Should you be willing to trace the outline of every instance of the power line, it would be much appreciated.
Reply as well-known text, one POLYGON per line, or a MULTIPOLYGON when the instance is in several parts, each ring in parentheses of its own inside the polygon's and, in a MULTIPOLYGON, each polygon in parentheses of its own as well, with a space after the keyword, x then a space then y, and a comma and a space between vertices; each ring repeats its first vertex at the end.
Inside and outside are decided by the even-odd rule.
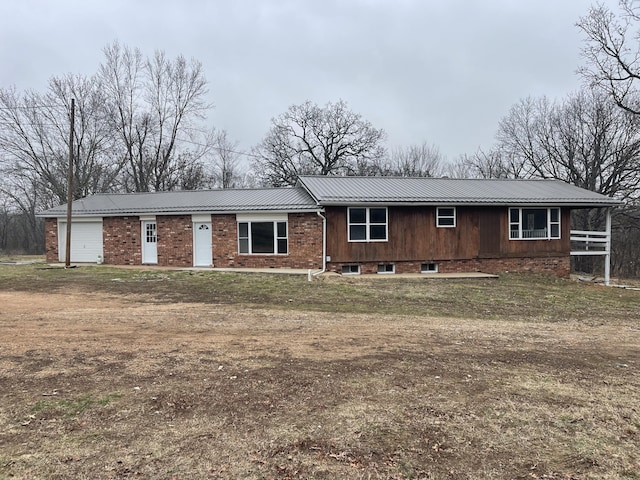
POLYGON ((20 109, 27 110, 31 109, 48 108, 62 108, 68 111, 69 107, 62 104, 52 104, 50 105, 42 104, 39 105, 17 105, 9 107, 4 107, 0 106, 0 110, 11 110, 20 109))
MULTIPOLYGON (((56 127, 61 125, 57 123, 25 123, 21 122, 17 125, 24 126, 29 126, 33 127, 35 126, 39 126, 56 127)), ((14 126, 18 124, 11 122, 0 122, 0 126, 14 126)))
POLYGON ((208 145, 197 142, 190 140, 180 138, 176 138, 176 140, 182 142, 191 144, 205 148, 211 148, 219 151, 232 153, 235 154, 255 158, 260 158, 259 155, 254 154, 246 152, 241 152, 212 145, 208 145))

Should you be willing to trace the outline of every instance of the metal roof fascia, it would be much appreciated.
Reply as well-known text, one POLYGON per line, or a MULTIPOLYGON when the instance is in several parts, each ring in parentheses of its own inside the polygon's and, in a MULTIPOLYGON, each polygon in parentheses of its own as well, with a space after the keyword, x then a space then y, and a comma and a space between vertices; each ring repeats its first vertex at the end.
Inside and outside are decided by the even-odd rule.
MULTIPOLYGON (((116 212, 103 210, 99 211, 74 212, 72 217, 109 217, 132 216, 141 216, 154 214, 157 215, 191 215, 195 213, 201 213, 214 215, 253 212, 284 213, 312 213, 324 210, 319 206, 315 207, 307 207, 298 209, 294 208, 286 209, 258 209, 254 208, 244 209, 216 210, 212 210, 196 209, 192 210, 160 211, 155 209, 130 211, 120 211, 116 212)), ((53 218, 66 217, 65 212, 55 213, 52 212, 50 215, 38 214, 36 216, 47 218, 53 218)))
POLYGON ((511 201, 507 200, 500 200, 492 202, 484 200, 453 201, 444 199, 440 200, 412 202, 405 202, 378 200, 338 201, 322 201, 321 206, 368 206, 373 205, 396 206, 440 206, 444 205, 459 206, 509 206, 513 207, 526 205, 533 206, 546 206, 551 207, 555 206, 595 208, 619 206, 624 203, 617 201, 604 201, 600 202, 586 201, 577 201, 566 200, 560 201, 556 200, 550 201, 540 200, 524 201, 521 199, 511 201))

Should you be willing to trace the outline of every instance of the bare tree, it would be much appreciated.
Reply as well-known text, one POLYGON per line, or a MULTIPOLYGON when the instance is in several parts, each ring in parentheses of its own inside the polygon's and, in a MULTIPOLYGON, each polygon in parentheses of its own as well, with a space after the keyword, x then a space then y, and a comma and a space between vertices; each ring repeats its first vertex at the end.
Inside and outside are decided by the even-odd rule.
POLYGON ((617 15, 608 8, 602 5, 593 6, 588 15, 579 19, 577 25, 586 35, 587 42, 582 54, 586 60, 586 65, 580 69, 583 76, 592 84, 598 86, 608 94, 618 106, 633 114, 640 114, 640 98, 639 94, 640 76, 640 46, 637 41, 640 36, 640 6, 635 0, 619 0, 620 10, 617 15))
POLYGON ((0 89, 0 171, 3 178, 0 188, 2 194, 11 201, 12 223, 14 227, 13 238, 22 230, 23 250, 32 252, 44 247, 41 223, 35 216, 37 212, 57 204, 66 202, 71 98, 77 98, 74 135, 74 190, 71 195, 76 199, 90 194, 111 190, 116 185, 121 166, 113 154, 113 144, 108 125, 104 120, 101 109, 105 102, 97 77, 63 76, 50 79, 48 91, 43 94, 30 91, 21 94, 14 89, 0 89))
POLYGON ((322 108, 308 101, 300 105, 293 105, 285 112, 272 120, 272 127, 259 145, 254 148, 254 154, 258 157, 254 164, 255 171, 262 183, 275 186, 293 185, 300 174, 337 175, 366 174, 369 170, 369 164, 385 156, 383 142, 385 135, 383 131, 375 128, 358 114, 352 112, 344 101, 329 103, 322 108))
POLYGON ((112 188, 120 171, 120 165, 112 155, 113 144, 109 129, 101 114, 101 109, 105 101, 99 83, 95 77, 68 76, 59 78, 53 77, 49 83, 49 91, 45 94, 30 92, 20 94, 14 89, 0 90, 0 122, 4 126, 0 131, 1 169, 6 177, 26 177, 35 180, 60 203, 65 203, 67 194, 67 180, 70 103, 72 98, 77 98, 74 144, 74 198, 108 190, 112 188))
POLYGON ((428 177, 443 176, 445 159, 436 145, 424 143, 416 145, 411 145, 405 148, 401 147, 394 149, 391 154, 391 159, 390 174, 394 175, 412 177, 428 177))
MULTIPOLYGON (((117 148, 125 163, 124 188, 129 191, 154 191, 179 189, 185 183, 184 172, 199 173, 201 169, 197 165, 210 148, 196 123, 203 118, 210 106, 205 100, 207 84, 200 62, 193 60, 189 63, 181 55, 170 61, 162 51, 157 51, 152 59, 145 59, 139 50, 121 46, 116 42, 104 49, 105 60, 98 70, 106 94, 105 113, 117 135, 117 148), (188 151, 182 147, 181 137, 192 148, 188 151)), ((201 184, 195 177, 186 182, 195 187, 201 184)))
POLYGON ((215 186, 221 188, 234 188, 242 186, 243 182, 243 174, 240 170, 240 154, 238 151, 238 143, 231 141, 225 129, 215 132, 213 140, 212 157, 213 178, 215 186))

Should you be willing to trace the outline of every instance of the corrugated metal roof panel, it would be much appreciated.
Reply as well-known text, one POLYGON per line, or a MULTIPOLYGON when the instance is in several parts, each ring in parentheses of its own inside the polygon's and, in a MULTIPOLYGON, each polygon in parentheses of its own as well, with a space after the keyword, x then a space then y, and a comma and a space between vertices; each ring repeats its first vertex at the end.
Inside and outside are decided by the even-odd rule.
POLYGON ((617 200, 555 180, 472 179, 427 178, 419 177, 352 177, 300 176, 299 181, 321 205, 340 205, 373 203, 400 204, 418 203, 423 204, 453 204, 457 205, 472 204, 496 205, 511 204, 553 204, 579 206, 604 206, 621 204, 617 200))
MULTIPOLYGON (((229 213, 245 211, 312 211, 320 209, 305 190, 300 188, 272 188, 270 189, 229 189, 198 191, 182 191, 124 194, 97 194, 73 202, 73 214, 81 216, 102 215, 102 216, 117 215, 187 213, 205 212, 210 213, 229 213)), ((66 203, 39 214, 45 217, 66 215, 66 203)))

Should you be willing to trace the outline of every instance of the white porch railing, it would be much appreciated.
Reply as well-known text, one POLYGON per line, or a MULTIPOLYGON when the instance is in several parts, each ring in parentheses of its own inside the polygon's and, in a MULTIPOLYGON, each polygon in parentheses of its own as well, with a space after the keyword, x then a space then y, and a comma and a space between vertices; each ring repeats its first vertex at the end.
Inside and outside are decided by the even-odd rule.
POLYGON ((607 209, 606 222, 606 227, 605 231, 593 231, 571 230, 570 235, 570 239, 572 244, 570 255, 574 256, 601 255, 605 256, 604 275, 604 281, 605 285, 609 285, 610 281, 610 264, 611 242, 611 218, 610 211, 607 209))
POLYGON ((607 247, 610 241, 610 236, 607 232, 595 231, 591 231, 571 230, 571 234, 570 239, 572 243, 572 248, 571 255, 604 255, 608 253, 607 247))

